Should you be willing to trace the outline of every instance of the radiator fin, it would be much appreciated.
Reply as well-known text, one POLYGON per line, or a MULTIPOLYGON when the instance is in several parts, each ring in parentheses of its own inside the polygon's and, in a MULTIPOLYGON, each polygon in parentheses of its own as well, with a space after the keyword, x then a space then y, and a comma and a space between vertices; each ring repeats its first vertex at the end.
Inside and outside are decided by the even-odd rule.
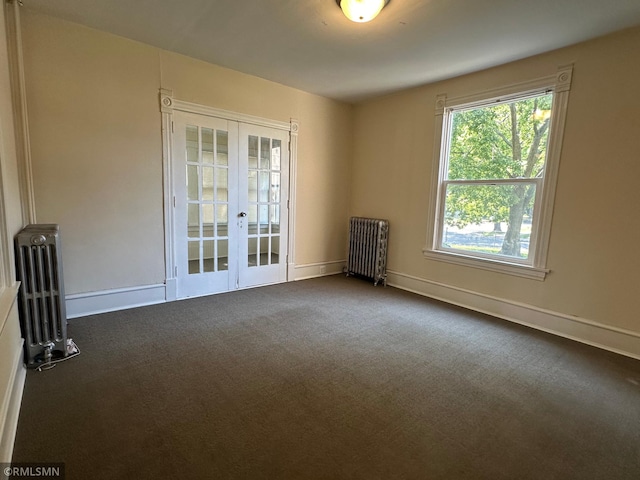
POLYGON ((351 217, 349 233, 349 250, 347 268, 347 275, 356 275, 372 279, 376 286, 381 280, 386 286, 386 266, 389 223, 387 220, 359 217, 351 217))

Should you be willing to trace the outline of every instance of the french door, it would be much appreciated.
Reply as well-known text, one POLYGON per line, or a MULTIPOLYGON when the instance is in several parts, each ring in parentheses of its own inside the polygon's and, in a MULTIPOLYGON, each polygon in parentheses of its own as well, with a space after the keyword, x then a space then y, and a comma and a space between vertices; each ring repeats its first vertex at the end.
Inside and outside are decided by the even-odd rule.
POLYGON ((286 281, 288 225, 287 201, 288 197, 288 171, 289 163, 288 134, 279 130, 247 124, 239 124, 239 210, 238 233, 239 239, 238 284, 239 288, 286 281))
POLYGON ((288 132, 276 129, 208 116, 178 112, 174 114, 173 137, 174 220, 176 281, 177 298, 204 295, 261 285, 286 281, 286 266, 288 231, 287 213, 289 155, 288 148, 288 132))

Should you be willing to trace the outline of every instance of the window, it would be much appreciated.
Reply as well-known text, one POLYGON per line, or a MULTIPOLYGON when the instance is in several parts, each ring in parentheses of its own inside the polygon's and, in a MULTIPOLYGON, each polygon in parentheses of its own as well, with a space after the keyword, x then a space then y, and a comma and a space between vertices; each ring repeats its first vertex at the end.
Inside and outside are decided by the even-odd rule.
POLYGON ((437 102, 436 158, 438 170, 432 185, 432 207, 425 255, 430 258, 528 277, 543 279, 547 273, 546 260, 556 176, 571 73, 570 67, 561 69, 556 76, 471 97, 449 100, 439 95, 437 102))

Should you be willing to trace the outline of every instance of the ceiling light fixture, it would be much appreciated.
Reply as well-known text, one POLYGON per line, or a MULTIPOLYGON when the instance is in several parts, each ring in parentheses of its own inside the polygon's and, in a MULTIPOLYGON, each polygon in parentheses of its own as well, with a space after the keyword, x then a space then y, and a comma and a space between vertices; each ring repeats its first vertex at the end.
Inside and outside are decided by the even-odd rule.
POLYGON ((335 0, 340 7, 347 18, 355 22, 362 23, 373 20, 388 3, 391 0, 335 0))

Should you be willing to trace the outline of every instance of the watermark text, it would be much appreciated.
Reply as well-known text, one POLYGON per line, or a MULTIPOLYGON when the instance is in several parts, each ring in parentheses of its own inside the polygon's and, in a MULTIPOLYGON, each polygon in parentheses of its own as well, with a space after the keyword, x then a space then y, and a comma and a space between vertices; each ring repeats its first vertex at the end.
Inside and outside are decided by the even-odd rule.
POLYGON ((0 463, 0 471, 3 474, 0 478, 9 480, 30 479, 35 478, 40 479, 65 480, 65 463, 0 463))

